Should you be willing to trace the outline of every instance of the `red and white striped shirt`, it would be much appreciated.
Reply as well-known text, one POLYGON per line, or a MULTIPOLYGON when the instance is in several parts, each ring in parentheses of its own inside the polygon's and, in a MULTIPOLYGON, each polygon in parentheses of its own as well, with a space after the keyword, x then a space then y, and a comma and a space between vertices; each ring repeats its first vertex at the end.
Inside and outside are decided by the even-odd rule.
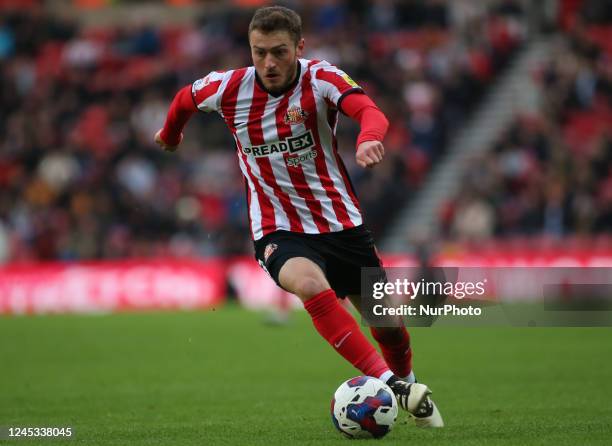
POLYGON ((278 97, 269 94, 256 79, 255 67, 249 67, 222 72, 213 72, 193 83, 191 92, 197 108, 205 112, 216 111, 223 117, 236 142, 239 164, 247 183, 247 197, 252 235, 255 241, 272 231, 283 230, 305 233, 323 233, 340 231, 363 224, 359 204, 342 161, 338 154, 335 134, 339 104, 348 93, 362 90, 347 74, 325 61, 299 59, 299 74, 293 87, 278 97))

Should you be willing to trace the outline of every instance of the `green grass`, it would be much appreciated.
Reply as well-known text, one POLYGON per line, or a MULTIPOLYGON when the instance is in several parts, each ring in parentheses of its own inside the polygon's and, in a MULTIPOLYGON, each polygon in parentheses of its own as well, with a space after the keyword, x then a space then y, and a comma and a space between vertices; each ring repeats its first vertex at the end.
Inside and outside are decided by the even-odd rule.
MULTIPOLYGON (((17 440, 0 441, 4 444, 166 445, 344 445, 351 444, 333 429, 328 410, 332 393, 343 380, 358 374, 317 337, 304 311, 296 314, 290 327, 264 327, 261 316, 232 306, 212 312, 0 318, 0 426, 74 426, 75 434, 71 441, 40 440, 36 442, 17 440)), ((431 445, 610 444, 612 436, 612 329, 528 328, 421 328, 412 330, 417 377, 430 385, 447 424, 443 430, 425 431, 399 420, 391 434, 375 444, 431 445)))

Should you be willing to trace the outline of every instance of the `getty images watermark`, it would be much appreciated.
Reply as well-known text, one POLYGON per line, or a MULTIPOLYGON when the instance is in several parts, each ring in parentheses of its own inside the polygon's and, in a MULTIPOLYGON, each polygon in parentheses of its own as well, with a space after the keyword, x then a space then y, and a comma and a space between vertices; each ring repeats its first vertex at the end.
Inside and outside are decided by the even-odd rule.
POLYGON ((519 326, 612 326, 612 267, 487 267, 483 268, 471 267, 396 267, 392 268, 362 268, 361 281, 361 300, 360 311, 364 325, 387 327, 403 325, 418 326, 478 325, 519 326))
POLYGON ((444 316, 448 315, 461 316, 479 316, 483 313, 481 308, 473 305, 461 306, 451 303, 440 305, 432 305, 429 301, 444 296, 461 300, 466 297, 481 297, 485 295, 486 278, 477 282, 430 281, 423 278, 417 281, 413 281, 406 278, 398 278, 391 282, 381 278, 372 284, 372 298, 380 302, 373 305, 372 312, 374 316, 444 316), (403 296, 414 302, 418 297, 422 300, 416 304, 407 304, 389 305, 391 300, 403 296))
POLYGON ((361 280, 361 312, 363 322, 367 325, 382 327, 404 325, 408 318, 410 325, 431 325, 438 317, 478 318, 484 313, 479 302, 489 294, 487 290, 487 278, 478 276, 459 278, 457 268, 388 268, 384 270, 377 268, 363 268, 361 280))

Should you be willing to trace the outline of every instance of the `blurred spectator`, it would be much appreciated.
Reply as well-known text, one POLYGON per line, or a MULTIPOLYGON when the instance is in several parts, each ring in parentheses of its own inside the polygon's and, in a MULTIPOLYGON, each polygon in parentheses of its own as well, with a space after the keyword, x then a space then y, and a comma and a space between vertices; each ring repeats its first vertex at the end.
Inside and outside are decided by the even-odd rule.
POLYGON ((493 153, 471 163, 461 192, 440 211, 446 235, 453 237, 458 235, 455 228, 462 225, 462 203, 482 198, 494 212, 495 228, 489 235, 501 236, 534 235, 558 238, 570 235, 590 236, 612 231, 612 91, 610 87, 612 79, 612 26, 601 26, 603 15, 593 21, 589 12, 596 2, 584 2, 584 21, 579 18, 572 29, 557 45, 549 62, 541 70, 541 85, 544 97, 543 107, 539 115, 518 117, 510 129, 500 138, 493 153), (478 183, 487 185, 478 189, 478 183))
POLYGON ((452 231, 458 239, 463 240, 476 241, 489 238, 493 234, 495 221, 495 214, 491 205, 485 200, 474 197, 466 197, 466 199, 457 203, 452 231))
MULTIPOLYGON (((175 154, 158 153, 151 139, 163 122, 170 99, 179 88, 214 69, 231 68, 251 64, 245 33, 253 11, 222 7, 204 13, 193 25, 157 29, 143 23, 136 26, 82 29, 76 24, 47 15, 42 8, 3 12, 0 25, 0 261, 171 255, 231 255, 250 251, 243 181, 236 165, 232 139, 220 120, 210 117, 191 120, 185 145, 175 154)), ((309 58, 324 58, 348 71, 371 95, 390 118, 387 161, 378 169, 365 171, 356 167, 353 157, 357 126, 351 122, 341 123, 338 137, 348 169, 355 182, 369 224, 379 236, 443 150, 448 133, 456 129, 524 38, 518 1, 492 2, 490 7, 446 0, 385 0, 350 2, 335 0, 321 0, 302 4, 309 58)), ((576 80, 576 100, 585 105, 593 103, 594 92, 607 87, 591 74, 598 67, 587 61, 576 80)), ((557 204, 552 193, 547 225, 557 229, 557 204)), ((588 203, 581 205, 582 221, 589 221, 588 203)), ((475 209, 483 215, 483 226, 491 225, 485 211, 475 209)), ((604 202, 612 195, 602 191, 600 200, 604 202)))

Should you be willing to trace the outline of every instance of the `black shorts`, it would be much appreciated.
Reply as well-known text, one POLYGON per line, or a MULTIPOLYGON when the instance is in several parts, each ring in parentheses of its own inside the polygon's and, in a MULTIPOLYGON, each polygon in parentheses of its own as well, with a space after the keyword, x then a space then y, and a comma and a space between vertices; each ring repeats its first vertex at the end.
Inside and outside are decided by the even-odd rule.
POLYGON ((288 259, 296 257, 306 257, 321 267, 332 288, 338 297, 345 297, 349 295, 359 295, 361 286, 361 267, 382 267, 382 263, 379 257, 370 231, 362 225, 350 229, 337 232, 318 234, 311 234, 299 233, 281 230, 268 234, 254 243, 256 260, 269 274, 280 287, 278 276, 281 268, 288 259))

